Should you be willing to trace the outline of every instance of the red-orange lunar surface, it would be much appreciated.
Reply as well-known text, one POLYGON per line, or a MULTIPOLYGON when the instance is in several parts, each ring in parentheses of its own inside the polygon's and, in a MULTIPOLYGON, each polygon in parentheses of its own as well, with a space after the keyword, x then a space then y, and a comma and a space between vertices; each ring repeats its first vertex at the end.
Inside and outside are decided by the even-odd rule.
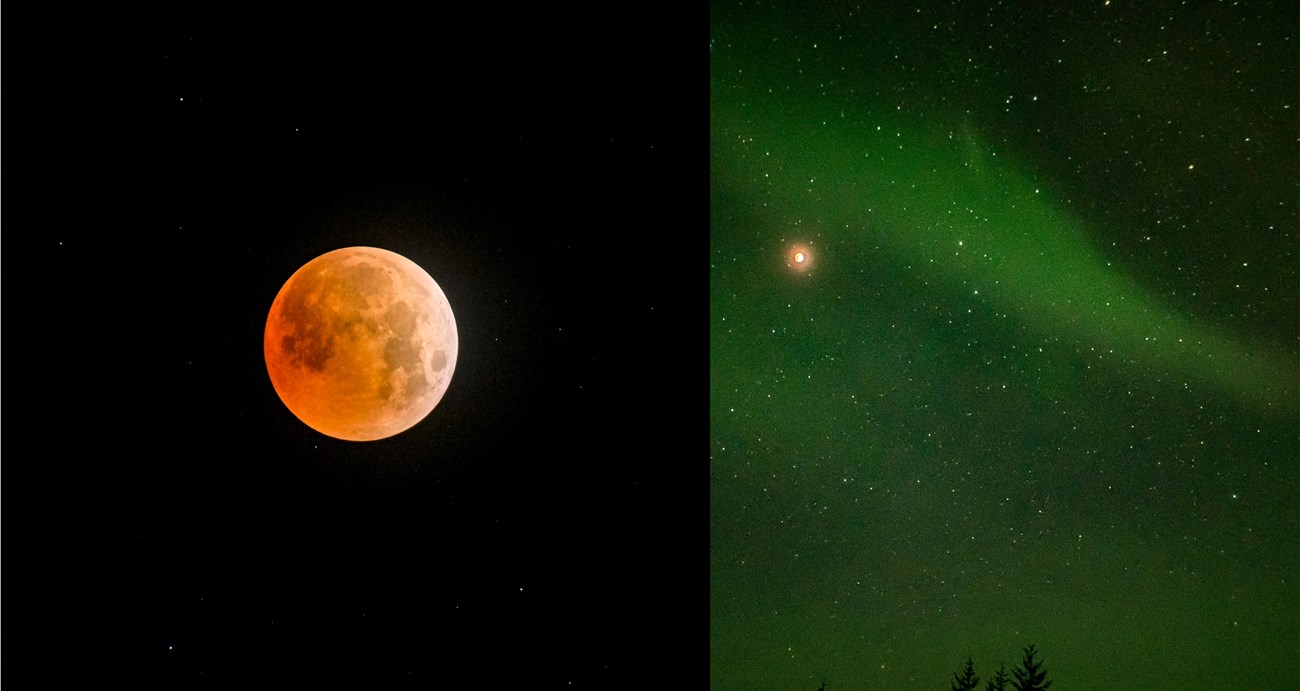
POLYGON ((291 412, 310 427, 326 435, 351 441, 367 441, 389 437, 409 429, 428 415, 446 392, 456 364, 459 344, 455 321, 448 299, 429 274, 410 260, 387 250, 365 247, 350 247, 329 252, 309 262, 292 275, 275 298, 268 316, 264 337, 264 356, 273 387, 291 412))

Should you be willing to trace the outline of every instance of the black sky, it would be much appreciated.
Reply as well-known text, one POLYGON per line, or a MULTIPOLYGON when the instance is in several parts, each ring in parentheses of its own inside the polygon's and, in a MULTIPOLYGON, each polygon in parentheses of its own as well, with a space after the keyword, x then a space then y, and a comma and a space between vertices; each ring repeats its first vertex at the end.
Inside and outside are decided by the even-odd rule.
POLYGON ((704 574, 702 522, 689 532, 685 516, 708 500, 689 486, 686 462, 702 380, 703 302, 685 270, 705 205, 702 72, 685 69, 690 42, 677 17, 617 11, 596 20, 566 8, 492 8, 435 15, 347 18, 311 25, 248 17, 69 16, 54 10, 6 20, 5 45, 4 423, 5 673, 52 687, 90 678, 181 688, 206 678, 231 687, 259 681, 340 680, 582 688, 628 687, 676 678, 664 631, 703 621, 703 598, 682 597, 704 574), (262 328, 273 297, 298 266, 327 251, 352 244, 390 248, 423 266, 446 292, 457 317, 461 354, 448 394, 425 422, 395 438, 361 445, 324 437, 294 419, 272 390, 262 359, 262 328))

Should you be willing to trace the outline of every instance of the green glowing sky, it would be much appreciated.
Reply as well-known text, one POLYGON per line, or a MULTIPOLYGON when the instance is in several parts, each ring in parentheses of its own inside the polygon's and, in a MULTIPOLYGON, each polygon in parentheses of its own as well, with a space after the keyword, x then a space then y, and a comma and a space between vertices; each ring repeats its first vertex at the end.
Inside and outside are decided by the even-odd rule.
POLYGON ((808 11, 747 2, 714 4, 710 40, 711 158, 710 346, 711 350, 711 688, 943 688, 969 654, 984 677, 1033 641, 1061 689, 1296 688, 1300 683, 1300 531, 1297 258, 1297 20, 1294 6, 1236 2, 1142 8, 1105 0, 1064 8, 981 3, 925 6, 836 3, 808 11), (815 261, 805 274, 787 268, 785 252, 794 242, 811 245, 815 261))

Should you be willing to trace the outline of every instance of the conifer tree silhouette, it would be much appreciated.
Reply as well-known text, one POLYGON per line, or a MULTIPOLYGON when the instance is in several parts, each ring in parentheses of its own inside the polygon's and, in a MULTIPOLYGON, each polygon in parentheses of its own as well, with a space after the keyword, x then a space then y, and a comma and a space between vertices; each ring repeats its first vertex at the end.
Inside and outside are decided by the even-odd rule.
POLYGON ((1009 680, 1005 668, 1003 664, 991 679, 986 682, 986 691, 1006 691, 1006 686, 1009 680))
POLYGON ((954 679, 951 686, 951 691, 977 691, 979 679, 975 674, 973 660, 968 656, 963 673, 959 676, 955 671, 953 675, 954 679))
POLYGON ((1011 684, 1016 691, 1044 691, 1051 686, 1052 681, 1045 681, 1046 673, 1043 669, 1043 662, 1035 659, 1037 652, 1033 644, 1029 644, 1024 651, 1024 656, 1020 667, 1013 669, 1015 679, 1011 684))

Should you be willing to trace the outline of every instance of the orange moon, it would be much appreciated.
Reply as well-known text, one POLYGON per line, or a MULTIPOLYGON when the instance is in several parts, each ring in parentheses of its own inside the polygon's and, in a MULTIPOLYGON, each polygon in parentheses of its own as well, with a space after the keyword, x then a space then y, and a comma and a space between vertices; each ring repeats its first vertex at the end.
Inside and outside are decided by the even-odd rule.
POLYGON ((328 252, 308 262, 291 276, 274 299, 265 327, 264 352, 268 373, 278 395, 293 414, 310 427, 328 436, 351 441, 368 441, 390 437, 411 428, 429 414, 446 393, 457 361, 458 337, 454 315, 444 293, 429 274, 409 259, 387 250, 368 247, 350 247, 328 252))

